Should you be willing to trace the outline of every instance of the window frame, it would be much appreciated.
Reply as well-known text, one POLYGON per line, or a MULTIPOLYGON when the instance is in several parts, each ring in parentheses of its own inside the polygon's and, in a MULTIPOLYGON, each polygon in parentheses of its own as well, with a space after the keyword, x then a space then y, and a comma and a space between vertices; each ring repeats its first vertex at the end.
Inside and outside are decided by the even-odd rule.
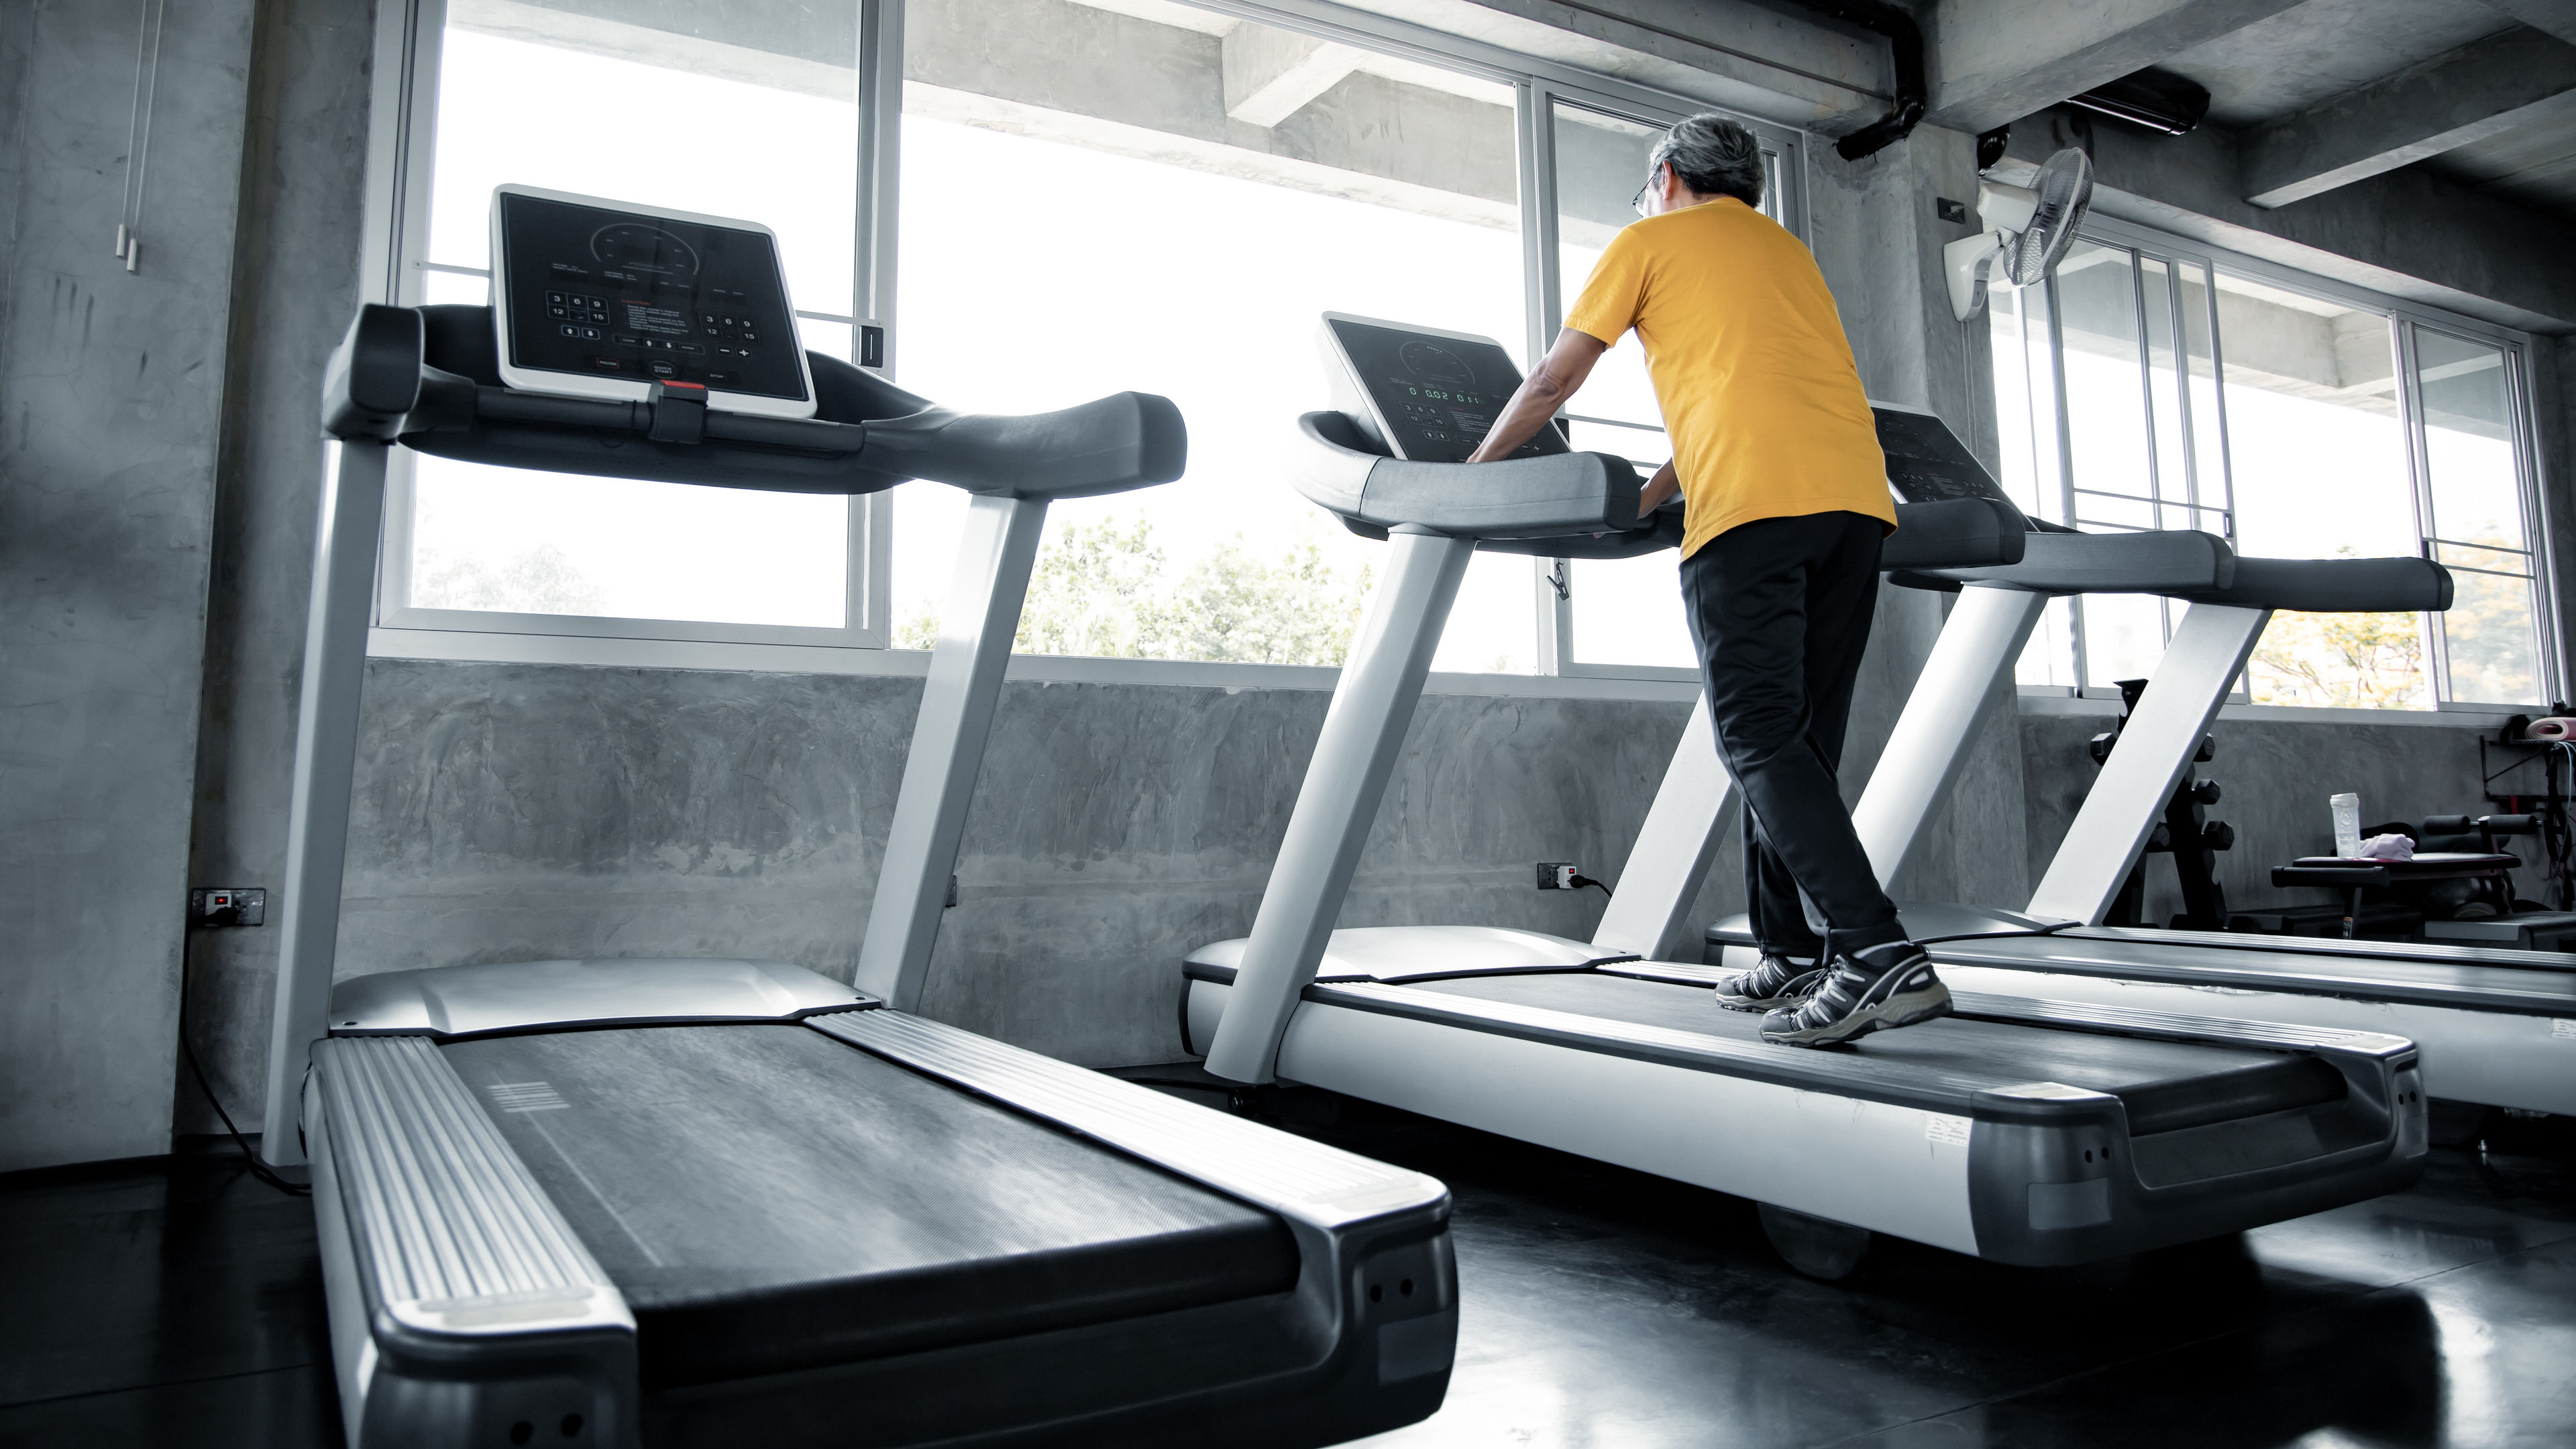
MULTIPOLYGON (((850 623, 842 629, 423 608, 408 603, 415 496, 412 460, 398 449, 389 474, 372 653, 397 656, 539 658, 571 662, 668 658, 681 667, 775 668, 818 647, 904 655, 891 647, 893 511, 890 491, 852 500, 849 553, 850 623)), ((1809 238, 1805 132, 1670 91, 1322 0, 1183 0, 1197 8, 1348 44, 1513 87, 1528 359, 1541 355, 1561 321, 1566 280, 1559 275, 1552 114, 1557 102, 1656 126, 1713 110, 1747 125, 1778 160, 1773 177, 1782 223, 1803 240, 1809 238)), ((419 306, 431 272, 473 273, 425 256, 446 0, 394 0, 378 8, 361 276, 363 300, 419 306)), ((806 319, 884 327, 886 376, 899 377, 902 331, 897 311, 904 0, 852 0, 859 14, 861 84, 852 318, 799 310, 806 319)), ((1573 613, 1558 560, 1536 559, 1531 580, 1538 641, 1534 677, 1663 687, 1696 679, 1690 669, 1590 664, 1571 658, 1573 613)), ((1233 681, 1245 670, 1280 670, 1282 681, 1314 672, 1294 666, 1183 660, 1119 661, 1175 683, 1193 682, 1193 671, 1233 681)))
MULTIPOLYGON (((885 648, 891 642, 892 499, 885 491, 849 499, 844 548, 844 625, 831 627, 421 607, 409 603, 417 507, 417 458, 407 449, 394 449, 388 461, 385 513, 379 545, 374 631, 421 635, 504 635, 759 646, 885 648)), ((361 255, 362 299, 409 307, 423 304, 432 275, 488 278, 488 271, 432 260, 428 255, 428 228, 437 161, 435 142, 447 0, 403 0, 379 7, 361 255)), ((869 241, 878 235, 891 174, 873 104, 856 106, 859 137, 852 296, 870 309, 866 318, 798 308, 798 319, 850 326, 853 339, 891 289, 890 254, 881 261, 869 241)), ((853 0, 859 15, 859 71, 882 90, 890 35, 898 69, 900 0, 853 0)), ((398 640, 371 641, 372 653, 399 652, 398 640)))
MULTIPOLYGON (((2078 230, 2079 239, 2132 250, 2167 262, 2208 268, 2212 276, 2211 361, 2219 380, 2221 427, 2226 427, 2224 400, 2225 339, 2215 318, 2215 275, 2221 272, 2387 319, 2419 557, 2436 558, 2426 429, 2415 359, 2418 327, 2497 349, 2504 357, 2518 501, 2531 568, 2539 691, 2545 701, 2565 697, 2564 630, 2554 568, 2556 540, 2541 493, 2529 357, 2532 336, 2525 332, 2152 227, 2094 212, 2078 230)), ((2422 614, 2433 710, 2337 709, 2358 718, 2450 712, 2488 716, 2528 711, 2539 706, 2451 698, 2441 615, 2422 614)), ((2061 499, 2071 490, 2073 461, 2067 435, 2063 344, 2058 335, 2058 304, 2052 275, 2046 293, 2058 436, 2057 459, 2061 499)), ((2103 686, 2021 685, 2019 694, 2037 697, 2117 698, 2117 691, 2103 686)), ((2227 532, 2232 544, 2242 481, 2234 476, 2232 454, 2221 451, 2227 478, 2227 532)), ((2083 679, 2083 632, 2080 625, 2073 631, 2077 679, 2083 679)), ((2252 707, 2241 683, 2230 704, 2252 707)))

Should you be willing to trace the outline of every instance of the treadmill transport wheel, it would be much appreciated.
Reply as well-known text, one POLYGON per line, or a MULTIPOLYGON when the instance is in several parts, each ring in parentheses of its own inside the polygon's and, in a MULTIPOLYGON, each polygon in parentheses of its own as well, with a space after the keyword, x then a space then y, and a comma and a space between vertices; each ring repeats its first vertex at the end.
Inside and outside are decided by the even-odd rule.
POLYGON ((1777 1254, 1798 1272, 1822 1281, 1837 1282, 1851 1274, 1866 1256, 1875 1235, 1869 1230, 1763 1203, 1758 1204, 1762 1225, 1777 1254))

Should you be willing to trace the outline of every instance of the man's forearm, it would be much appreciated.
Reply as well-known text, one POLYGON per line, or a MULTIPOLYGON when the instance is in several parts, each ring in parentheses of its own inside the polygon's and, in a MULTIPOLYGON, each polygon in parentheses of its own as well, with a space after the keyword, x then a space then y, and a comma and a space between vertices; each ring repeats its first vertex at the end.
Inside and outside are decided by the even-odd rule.
POLYGON ((1608 344, 1576 329, 1562 329, 1548 352, 1510 398, 1485 437, 1466 461, 1479 464, 1507 457, 1530 440, 1581 387, 1608 344))
POLYGON ((1650 515, 1665 502, 1679 492, 1680 487, 1675 466, 1670 460, 1659 467, 1641 491, 1638 517, 1642 519, 1650 515))
POLYGON ((1473 463, 1487 462, 1506 457, 1534 437, 1553 417, 1570 390, 1544 368, 1524 381, 1513 394, 1484 439, 1466 461, 1473 463))

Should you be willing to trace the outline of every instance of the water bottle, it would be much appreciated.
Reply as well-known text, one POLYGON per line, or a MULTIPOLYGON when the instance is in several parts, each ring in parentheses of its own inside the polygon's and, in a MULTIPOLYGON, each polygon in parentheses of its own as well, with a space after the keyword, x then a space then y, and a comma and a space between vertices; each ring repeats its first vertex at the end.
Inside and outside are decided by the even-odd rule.
POLYGON ((2344 859, 2357 859, 2361 847, 2359 798, 2356 793, 2340 793, 2330 797, 2336 857, 2344 859))

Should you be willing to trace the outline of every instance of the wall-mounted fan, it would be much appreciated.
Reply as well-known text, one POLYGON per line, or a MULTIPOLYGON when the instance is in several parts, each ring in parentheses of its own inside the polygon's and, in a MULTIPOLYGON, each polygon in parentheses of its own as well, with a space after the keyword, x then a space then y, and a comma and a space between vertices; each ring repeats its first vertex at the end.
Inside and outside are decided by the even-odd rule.
POLYGON ((2043 281, 2067 252, 2089 207, 2094 183, 2090 159, 2082 150, 2070 147, 2056 152, 2040 168, 2032 188, 1985 181, 1979 185, 1978 213, 1987 232, 1947 244, 1943 253, 1954 314, 1963 322, 1975 315, 1989 286, 2019 288, 2043 281))

